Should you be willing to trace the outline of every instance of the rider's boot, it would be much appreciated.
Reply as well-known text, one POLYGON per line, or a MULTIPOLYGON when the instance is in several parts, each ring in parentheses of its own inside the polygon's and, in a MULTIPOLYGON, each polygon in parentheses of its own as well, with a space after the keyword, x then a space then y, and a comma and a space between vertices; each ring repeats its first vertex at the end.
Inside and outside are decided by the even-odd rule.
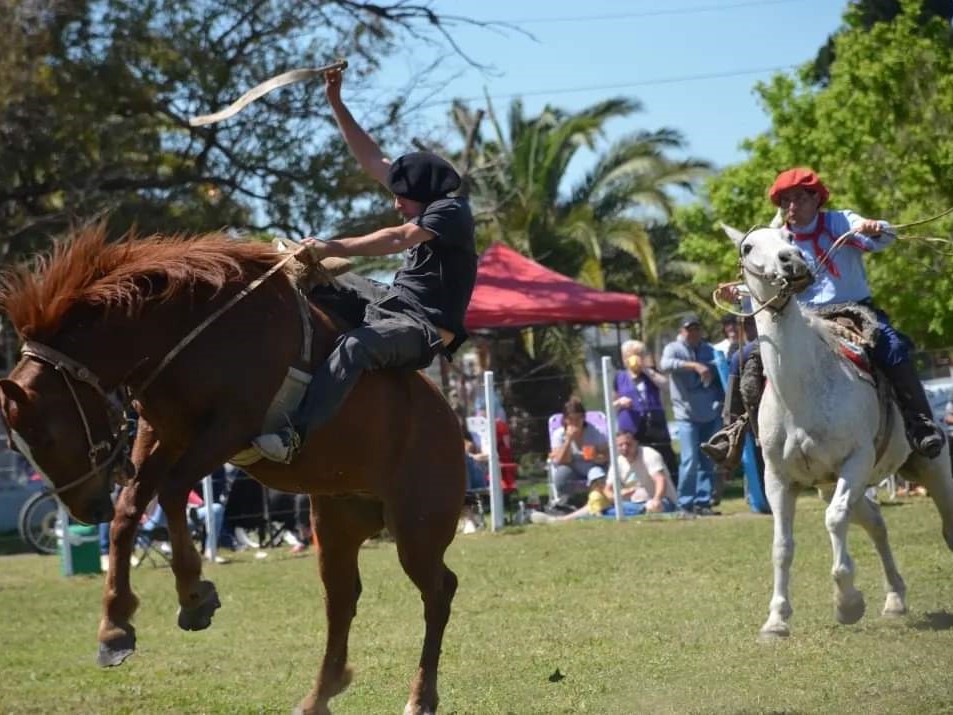
POLYGON ((945 437, 933 420, 932 411, 921 382, 912 361, 907 360, 897 365, 883 368, 894 389, 899 407, 904 418, 907 436, 911 446, 916 452, 926 457, 933 458, 939 455, 945 442, 945 437))
POLYGON ((748 416, 744 408, 740 386, 740 381, 736 375, 730 375, 728 380, 723 418, 725 425, 722 429, 713 434, 709 441, 701 445, 701 449, 716 465, 732 472, 740 463, 743 449, 745 432, 748 424, 748 416))

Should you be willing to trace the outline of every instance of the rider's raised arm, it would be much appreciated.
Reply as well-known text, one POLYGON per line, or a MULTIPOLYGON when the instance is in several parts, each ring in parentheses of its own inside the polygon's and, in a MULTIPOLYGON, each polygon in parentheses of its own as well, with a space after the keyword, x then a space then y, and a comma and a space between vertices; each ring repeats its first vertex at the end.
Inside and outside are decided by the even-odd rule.
POLYGON ((383 153, 376 141, 359 125, 340 97, 342 74, 340 70, 325 72, 326 94, 340 130, 351 152, 365 172, 386 187, 390 161, 383 153))

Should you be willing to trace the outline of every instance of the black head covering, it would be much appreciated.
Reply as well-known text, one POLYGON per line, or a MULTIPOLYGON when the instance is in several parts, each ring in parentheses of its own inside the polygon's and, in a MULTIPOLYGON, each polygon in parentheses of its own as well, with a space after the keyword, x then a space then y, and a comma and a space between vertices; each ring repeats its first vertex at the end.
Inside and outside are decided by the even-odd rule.
POLYGON ((387 179, 388 188, 396 195, 426 204, 441 198, 460 187, 461 178, 454 168, 444 159, 430 152, 413 152, 401 156, 391 164, 387 179))

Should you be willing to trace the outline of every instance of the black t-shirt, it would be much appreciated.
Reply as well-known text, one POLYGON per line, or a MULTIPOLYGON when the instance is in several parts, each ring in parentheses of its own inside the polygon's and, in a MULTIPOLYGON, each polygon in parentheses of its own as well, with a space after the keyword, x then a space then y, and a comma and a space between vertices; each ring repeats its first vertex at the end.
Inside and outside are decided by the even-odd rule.
POLYGON ((462 198, 445 198, 430 203, 421 215, 411 221, 435 236, 431 239, 415 245, 408 250, 403 266, 396 274, 393 285, 403 298, 419 308, 425 317, 435 326, 452 332, 457 338, 448 348, 452 351, 466 339, 467 334, 463 327, 464 317, 475 283, 477 260, 474 233, 474 223, 468 200, 462 198))

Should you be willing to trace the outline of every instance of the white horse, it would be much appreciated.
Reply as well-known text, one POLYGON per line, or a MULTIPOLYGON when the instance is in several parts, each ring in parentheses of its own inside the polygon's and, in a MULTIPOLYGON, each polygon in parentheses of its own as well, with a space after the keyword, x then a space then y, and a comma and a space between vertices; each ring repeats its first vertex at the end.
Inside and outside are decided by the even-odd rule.
POLYGON ((763 640, 789 636, 790 615, 789 578, 794 549, 793 528, 797 490, 805 486, 816 486, 829 504, 824 519, 832 541, 835 619, 842 624, 856 623, 865 613, 864 595, 854 586, 854 565, 846 546, 848 522, 861 524, 873 541, 884 565, 886 598, 883 616, 894 616, 906 613, 905 587, 892 555, 879 505, 865 495, 866 489, 894 472, 926 486, 939 511, 946 544, 953 550, 953 480, 947 447, 933 460, 911 453, 898 407, 891 400, 883 406, 874 387, 858 376, 832 348, 834 341, 821 320, 802 310, 793 296, 813 280, 807 264, 778 228, 760 228, 745 234, 726 226, 725 231, 738 247, 744 277, 756 309, 768 305, 755 316, 767 383, 757 419, 765 464, 765 488, 774 516, 773 564, 774 588, 769 617, 760 631, 763 640))

